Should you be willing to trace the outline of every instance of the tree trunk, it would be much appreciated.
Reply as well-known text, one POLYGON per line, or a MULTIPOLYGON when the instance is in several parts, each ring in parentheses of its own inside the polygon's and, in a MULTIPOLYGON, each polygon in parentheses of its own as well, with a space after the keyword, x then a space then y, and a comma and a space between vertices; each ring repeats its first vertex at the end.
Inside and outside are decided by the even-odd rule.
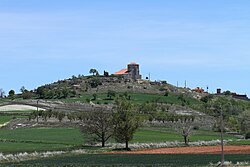
POLYGON ((105 147, 105 139, 103 134, 102 137, 102 147, 105 147))
POLYGON ((187 141, 187 136, 184 136, 184 141, 186 146, 188 144, 187 141))
POLYGON ((126 150, 129 150, 128 143, 128 139, 126 142, 126 150))

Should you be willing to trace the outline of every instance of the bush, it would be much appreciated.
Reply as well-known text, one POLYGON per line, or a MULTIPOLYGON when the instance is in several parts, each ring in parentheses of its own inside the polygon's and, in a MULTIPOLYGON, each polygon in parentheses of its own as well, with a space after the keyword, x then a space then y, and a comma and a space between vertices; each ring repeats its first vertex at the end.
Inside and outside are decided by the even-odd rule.
POLYGON ((199 130, 199 125, 198 127, 197 125, 193 127, 193 130, 199 130))
POLYGON ((245 135, 245 139, 250 139, 250 132, 247 132, 245 135))
POLYGON ((88 98, 86 98, 86 102, 89 103, 90 103, 91 100, 88 98))

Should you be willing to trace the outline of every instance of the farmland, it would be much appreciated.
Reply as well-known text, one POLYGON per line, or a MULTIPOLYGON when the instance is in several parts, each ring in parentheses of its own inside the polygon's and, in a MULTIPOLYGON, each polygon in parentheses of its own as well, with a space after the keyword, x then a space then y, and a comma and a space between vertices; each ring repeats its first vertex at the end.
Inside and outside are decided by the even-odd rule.
MULTIPOLYGON (((241 114, 250 108, 249 102, 243 101, 238 101, 231 98, 205 94, 198 94, 187 89, 180 88, 176 88, 168 84, 156 85, 134 83, 125 83, 125 81, 119 81, 115 84, 110 85, 104 82, 103 87, 101 86, 90 88, 91 84, 81 89, 74 93, 72 89, 71 79, 65 81, 47 85, 41 89, 41 94, 35 94, 38 92, 30 92, 31 99, 22 99, 20 94, 15 100, 0 99, 0 104, 10 104, 0 111, 0 124, 5 125, 0 130, 0 148, 3 158, 2 163, 15 162, 22 158, 23 154, 29 157, 24 161, 15 165, 26 166, 37 164, 43 166, 51 165, 60 166, 71 165, 71 166, 94 165, 117 165, 121 164, 130 165, 151 165, 176 166, 200 166, 207 165, 211 162, 216 164, 219 160, 219 155, 195 155, 199 153, 194 151, 196 146, 206 152, 206 148, 200 147, 206 145, 218 147, 220 136, 218 122, 218 112, 215 108, 217 104, 226 101, 230 108, 226 104, 225 119, 225 124, 227 131, 232 130, 232 134, 224 134, 224 138, 226 147, 242 145, 249 145, 249 140, 243 140, 245 134, 240 132, 240 128, 241 114), (127 155, 124 149, 125 141, 118 141, 114 134, 114 118, 118 118, 115 110, 120 101, 131 107, 131 112, 134 116, 130 118, 128 122, 135 118, 139 118, 134 124, 137 128, 128 143, 132 153, 142 150, 146 155, 127 155), (89 125, 88 121, 94 118, 101 120, 100 111, 109 116, 108 121, 113 121, 112 128, 112 135, 105 143, 106 147, 101 147, 101 143, 97 136, 83 128, 89 125), (171 155, 162 155, 160 149, 167 152, 177 148, 189 151, 193 155, 180 155, 182 150, 171 155), (188 139, 186 144, 184 141, 184 129, 188 130, 188 139), (48 152, 49 158, 41 158, 48 152), (155 152, 150 152, 151 149, 156 149, 155 152), (159 155, 151 155, 151 153, 157 154, 159 155), (94 114, 94 117, 88 117, 94 114), (57 156, 54 153, 59 152, 57 156)), ((247 151, 239 155, 226 155, 227 158, 234 163, 238 161, 248 161, 247 151)), ((88 84, 97 78, 88 78, 78 81, 88 84)), ((91 126, 95 126, 95 121, 92 121, 91 126)))
POLYGON ((0 140, 5 142, 1 142, 0 149, 1 147, 1 152, 6 153, 25 152, 55 150, 63 150, 73 148, 76 146, 80 146, 83 142, 83 138, 84 139, 78 129, 64 128, 29 128, 25 129, 13 129, 15 130, 1 129, 0 132, 0 140))
MULTIPOLYGON (((204 155, 192 154, 171 154, 173 155, 162 154, 154 155, 156 154, 142 155, 115 155, 97 154, 93 155, 89 154, 81 155, 58 156, 56 157, 37 160, 33 160, 19 163, 14 165, 21 166, 34 166, 32 165, 41 166, 90 166, 88 165, 95 166, 100 166, 104 165, 109 166, 122 166, 120 165, 129 166, 188 166, 192 167, 197 166, 207 166, 211 163, 215 164, 220 161, 220 155, 202 154, 204 155)), ((229 160, 235 164, 238 162, 250 161, 250 155, 234 155, 226 155, 224 159, 229 160)))
MULTIPOLYGON (((11 130, 7 129, 0 129, 0 140, 5 142, 1 142, 0 149, 1 147, 1 152, 5 153, 26 152, 38 151, 55 150, 65 150, 69 149, 80 148, 86 144, 86 135, 82 134, 79 129, 69 128, 22 128, 16 129, 11 130)), ((182 142, 183 140, 182 136, 178 133, 170 130, 163 131, 163 128, 141 128, 135 133, 134 138, 130 143, 148 143, 152 142, 157 143, 157 142, 176 141, 182 142)), ((194 133, 197 133, 191 137, 191 141, 212 140, 219 139, 219 133, 206 133, 206 131, 200 130, 194 133)), ((227 135, 225 139, 238 139, 231 135, 227 135)), ((111 138, 110 143, 115 142, 111 138)))

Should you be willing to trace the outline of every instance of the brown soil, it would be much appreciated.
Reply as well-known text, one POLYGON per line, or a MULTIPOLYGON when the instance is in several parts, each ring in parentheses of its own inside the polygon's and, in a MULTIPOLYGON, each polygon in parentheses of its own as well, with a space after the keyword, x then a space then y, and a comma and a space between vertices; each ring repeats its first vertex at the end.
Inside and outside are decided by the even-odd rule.
MULTIPOLYGON (((167 148, 149 149, 137 150, 125 152, 112 152, 109 154, 220 154, 221 152, 221 147, 219 146, 196 146, 192 147, 183 147, 167 148)), ((243 146, 243 145, 241 146, 224 146, 224 150, 225 154, 250 154, 250 145, 243 146)))

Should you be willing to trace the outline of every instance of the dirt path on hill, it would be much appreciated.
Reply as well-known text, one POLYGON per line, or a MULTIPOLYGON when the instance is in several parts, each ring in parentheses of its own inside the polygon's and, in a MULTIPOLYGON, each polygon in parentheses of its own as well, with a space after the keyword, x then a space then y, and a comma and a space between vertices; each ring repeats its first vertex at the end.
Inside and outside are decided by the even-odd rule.
MULTIPOLYGON (((149 149, 137 150, 125 152, 112 152, 109 154, 219 154, 221 153, 221 149, 220 146, 195 146, 191 147, 184 147, 166 148, 149 149)), ((250 154, 250 145, 243 146, 243 145, 241 146, 224 146, 224 150, 225 154, 250 154)))

